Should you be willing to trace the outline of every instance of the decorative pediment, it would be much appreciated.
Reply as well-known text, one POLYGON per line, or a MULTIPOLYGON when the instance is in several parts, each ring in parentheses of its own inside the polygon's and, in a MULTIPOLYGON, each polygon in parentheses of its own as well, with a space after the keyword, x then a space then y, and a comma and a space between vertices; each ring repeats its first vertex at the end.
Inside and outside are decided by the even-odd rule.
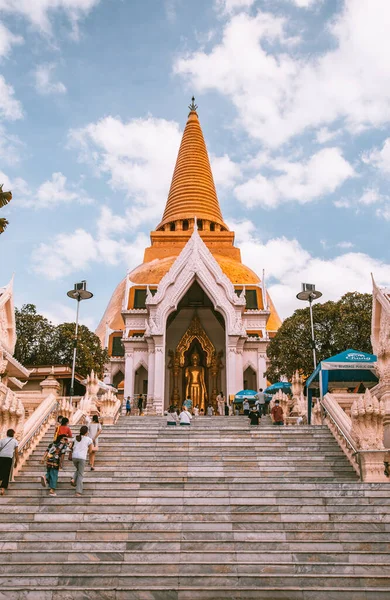
POLYGON ((149 313, 147 335, 163 335, 167 318, 170 313, 177 308, 178 304, 195 279, 198 282, 213 303, 215 309, 224 316, 228 335, 246 336, 241 316, 242 312, 245 307, 245 298, 236 296, 233 285, 225 274, 195 229, 190 239, 170 269, 162 279, 154 296, 149 295, 146 303, 149 313))
POLYGON ((390 381, 390 289, 382 289, 378 287, 372 276, 373 286, 373 295, 371 340, 373 351, 377 356, 378 360, 377 367, 381 380, 390 381))
POLYGON ((179 354, 180 366, 183 367, 185 360, 185 352, 187 352, 195 338, 200 342, 202 348, 206 355, 206 363, 208 367, 210 367, 213 355, 215 352, 214 346, 210 340, 200 322, 198 315, 195 313, 194 317, 193 317, 189 327, 181 339, 176 349, 177 353, 179 354))

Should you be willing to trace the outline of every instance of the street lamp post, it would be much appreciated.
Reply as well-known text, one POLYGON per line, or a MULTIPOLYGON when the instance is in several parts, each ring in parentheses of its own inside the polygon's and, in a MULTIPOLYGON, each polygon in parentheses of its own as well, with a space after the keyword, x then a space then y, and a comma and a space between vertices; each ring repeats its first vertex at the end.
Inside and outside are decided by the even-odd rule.
POLYGON ((74 387, 75 369, 77 349, 78 328, 79 314, 79 308, 81 300, 86 300, 92 298, 93 294, 86 289, 86 281, 82 280, 81 282, 74 284, 74 289, 67 292, 67 296, 77 301, 76 317, 76 321, 74 341, 73 354, 72 371, 71 378, 70 397, 72 398, 74 395, 74 387))
MULTIPOLYGON (((302 291, 295 296, 300 300, 309 302, 309 307, 311 327, 311 343, 313 355, 314 370, 317 366, 316 352, 315 341, 315 336, 313 316, 312 307, 312 302, 322 296, 321 292, 315 289, 315 284, 302 283, 302 291)), ((311 425, 311 404, 312 403, 308 402, 308 424, 311 425)))

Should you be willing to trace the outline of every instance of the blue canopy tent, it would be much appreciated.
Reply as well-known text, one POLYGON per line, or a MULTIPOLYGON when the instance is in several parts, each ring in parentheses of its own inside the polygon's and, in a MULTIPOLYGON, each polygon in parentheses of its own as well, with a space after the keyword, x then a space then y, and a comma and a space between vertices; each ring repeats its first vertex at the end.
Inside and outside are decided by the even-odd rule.
POLYGON ((284 392, 289 393, 291 392, 291 383, 287 382, 277 382, 267 387, 264 391, 264 393, 269 394, 273 394, 280 390, 284 392))
POLYGON ((252 390, 242 390, 235 395, 234 402, 237 403, 242 403, 245 399, 252 400, 254 401, 258 399, 258 396, 256 391, 252 390))
POLYGON ((313 389, 319 389, 321 400, 328 391, 329 382, 341 382, 353 385, 360 383, 366 384, 367 387, 371 387, 379 381, 376 372, 377 357, 371 354, 350 349, 348 350, 326 359, 320 362, 315 370, 306 382, 308 405, 308 423, 311 424, 311 412, 313 389))

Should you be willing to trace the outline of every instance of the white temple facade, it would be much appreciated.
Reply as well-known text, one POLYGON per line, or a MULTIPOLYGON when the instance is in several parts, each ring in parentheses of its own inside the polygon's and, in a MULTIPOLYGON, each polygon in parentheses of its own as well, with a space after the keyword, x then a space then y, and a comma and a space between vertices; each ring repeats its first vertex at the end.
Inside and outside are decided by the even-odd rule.
POLYGON ((281 323, 263 282, 252 270, 242 264, 240 250, 234 246, 234 235, 223 221, 196 108, 192 105, 183 137, 162 221, 151 234, 151 246, 145 249, 144 263, 127 274, 114 293, 97 330, 103 345, 108 348, 110 357, 105 381, 124 391, 124 397, 142 394, 148 399, 148 412, 160 414, 171 404, 179 406, 187 396, 205 410, 210 403, 215 406, 217 394, 221 391, 228 397, 245 388, 257 390, 266 387, 266 347, 281 323))

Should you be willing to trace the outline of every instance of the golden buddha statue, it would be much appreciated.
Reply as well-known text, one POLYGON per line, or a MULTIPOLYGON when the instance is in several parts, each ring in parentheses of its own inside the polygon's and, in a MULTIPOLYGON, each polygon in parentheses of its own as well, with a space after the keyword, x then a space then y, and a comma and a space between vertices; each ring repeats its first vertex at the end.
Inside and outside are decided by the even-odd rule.
POLYGON ((204 368, 199 364, 200 360, 199 354, 195 351, 190 358, 191 365, 185 369, 186 389, 186 398, 190 398, 193 402, 193 406, 197 406, 200 409, 205 410, 205 404, 207 400, 207 394, 204 375, 204 368))

